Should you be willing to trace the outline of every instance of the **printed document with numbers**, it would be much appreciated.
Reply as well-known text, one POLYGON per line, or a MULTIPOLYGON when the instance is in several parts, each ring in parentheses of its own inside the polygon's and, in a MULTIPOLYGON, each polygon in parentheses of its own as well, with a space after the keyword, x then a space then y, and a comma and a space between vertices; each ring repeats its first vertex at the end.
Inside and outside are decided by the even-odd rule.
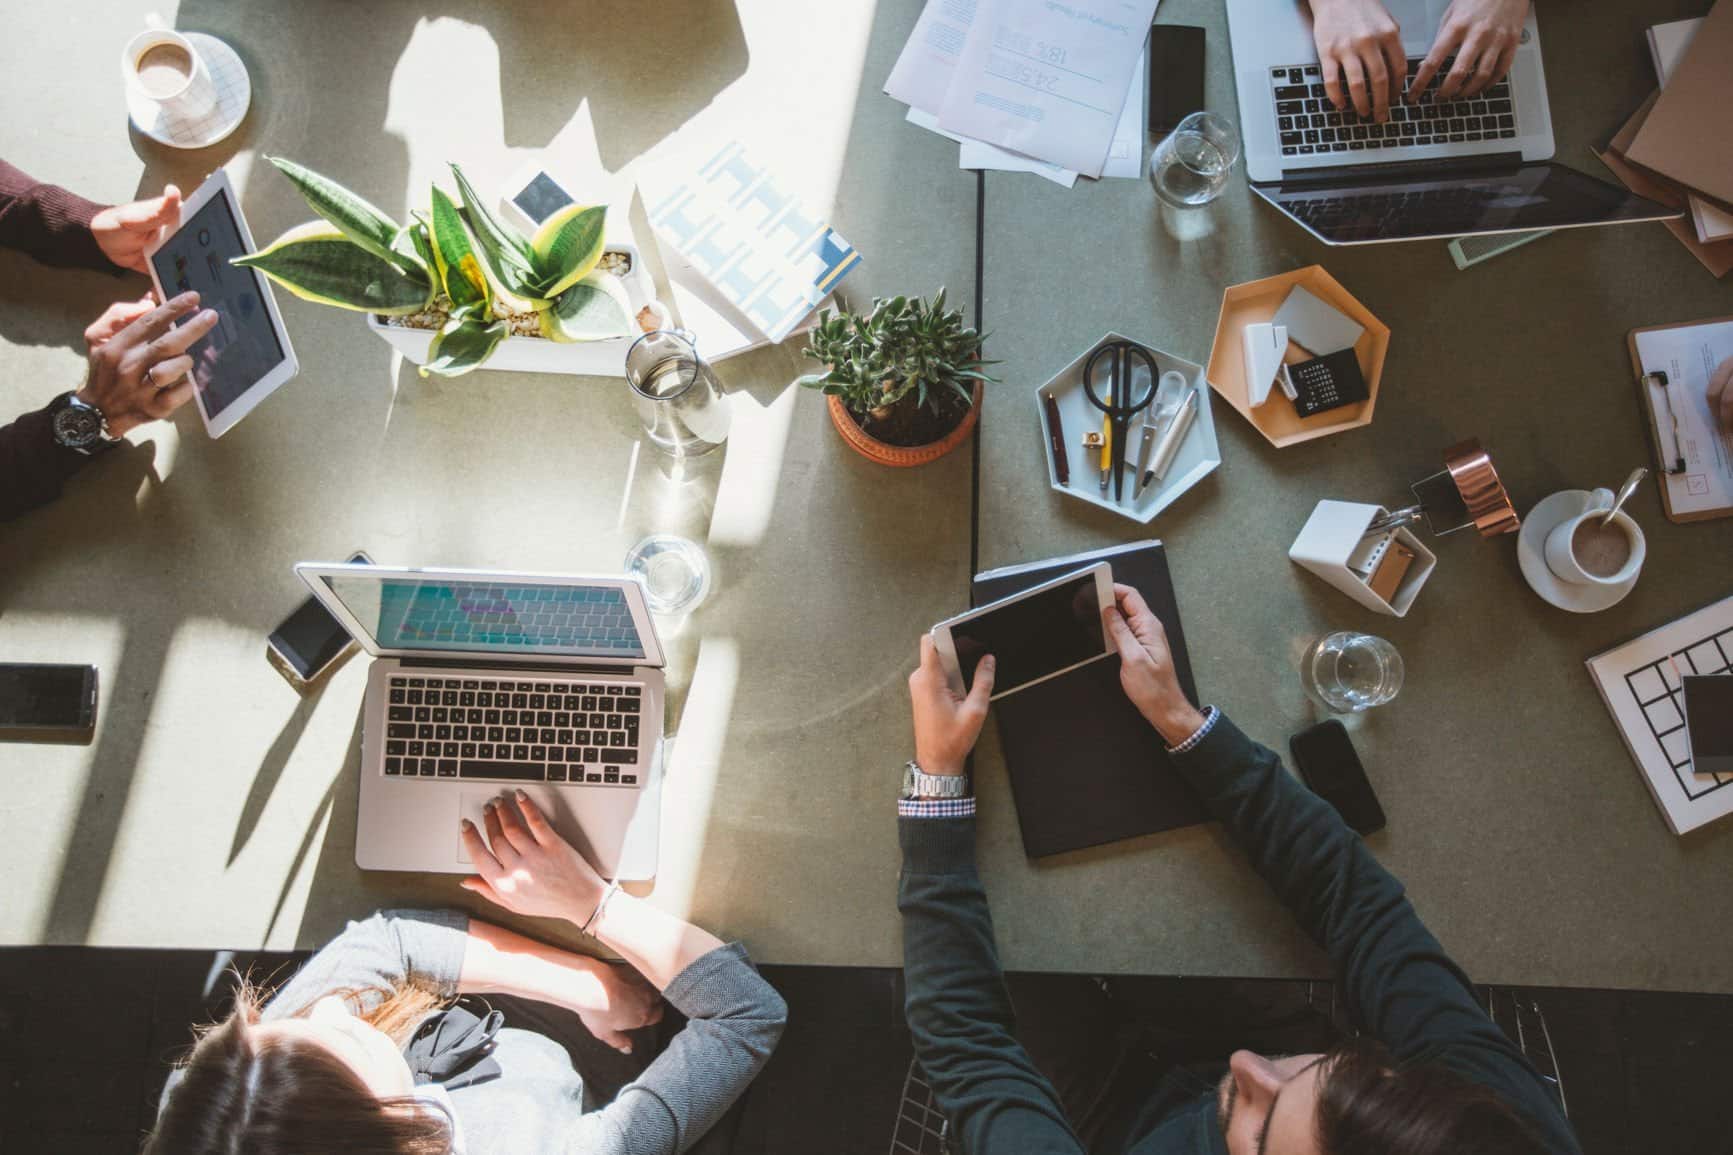
POLYGON ((980 0, 939 112, 939 127, 1095 177, 1101 177, 1156 6, 1156 0, 980 0))

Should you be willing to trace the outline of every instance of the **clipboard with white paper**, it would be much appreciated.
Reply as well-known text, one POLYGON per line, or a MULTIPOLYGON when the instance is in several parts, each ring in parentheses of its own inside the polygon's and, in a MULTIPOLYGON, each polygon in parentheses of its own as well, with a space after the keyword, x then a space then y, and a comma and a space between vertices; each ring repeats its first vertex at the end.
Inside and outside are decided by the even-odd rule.
POLYGON ((1666 515, 1675 523, 1733 516, 1733 432, 1720 427, 1710 411, 1707 393, 1711 375, 1723 361, 1733 357, 1733 316, 1631 330, 1627 342, 1657 461, 1657 478, 1666 515))

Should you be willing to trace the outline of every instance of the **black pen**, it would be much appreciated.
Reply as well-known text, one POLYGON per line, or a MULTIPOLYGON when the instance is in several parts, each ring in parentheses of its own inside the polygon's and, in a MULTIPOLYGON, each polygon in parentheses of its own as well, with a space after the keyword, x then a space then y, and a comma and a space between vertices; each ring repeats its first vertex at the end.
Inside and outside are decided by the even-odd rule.
POLYGON ((1052 391, 1043 391, 1043 398, 1047 421, 1049 440, 1054 462, 1055 474, 1061 486, 1069 486, 1069 466, 1059 408, 1052 391))

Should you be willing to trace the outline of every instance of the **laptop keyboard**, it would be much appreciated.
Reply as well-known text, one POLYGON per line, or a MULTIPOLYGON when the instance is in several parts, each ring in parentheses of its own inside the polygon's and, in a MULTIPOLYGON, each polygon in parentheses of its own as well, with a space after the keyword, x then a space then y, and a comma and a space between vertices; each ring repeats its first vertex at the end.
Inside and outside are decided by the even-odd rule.
MULTIPOLYGON (((1407 147, 1513 138, 1517 136, 1514 101, 1508 77, 1471 99, 1438 103, 1432 99, 1455 60, 1451 60, 1436 74, 1416 104, 1397 103, 1390 106, 1390 120, 1382 124, 1359 116, 1352 107, 1338 112, 1328 99, 1319 64, 1293 65, 1271 69, 1272 95, 1282 155, 1293 156, 1370 151, 1402 153, 1407 147)), ((1407 96, 1422 58, 1409 59, 1403 94, 1407 96)))
POLYGON ((389 677, 384 775, 563 783, 636 788, 642 780, 640 741, 643 696, 641 684, 396 675, 389 677))

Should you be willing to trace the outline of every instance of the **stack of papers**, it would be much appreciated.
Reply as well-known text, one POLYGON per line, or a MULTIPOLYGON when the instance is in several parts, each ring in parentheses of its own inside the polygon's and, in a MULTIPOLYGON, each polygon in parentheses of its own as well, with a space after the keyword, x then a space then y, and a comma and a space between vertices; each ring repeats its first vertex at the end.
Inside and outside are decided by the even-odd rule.
POLYGON ((1032 172, 1069 188, 1080 176, 1138 178, 1142 171, 1148 31, 1159 0, 928 0, 886 84, 886 94, 909 105, 908 121, 959 142, 959 167, 1032 172))

